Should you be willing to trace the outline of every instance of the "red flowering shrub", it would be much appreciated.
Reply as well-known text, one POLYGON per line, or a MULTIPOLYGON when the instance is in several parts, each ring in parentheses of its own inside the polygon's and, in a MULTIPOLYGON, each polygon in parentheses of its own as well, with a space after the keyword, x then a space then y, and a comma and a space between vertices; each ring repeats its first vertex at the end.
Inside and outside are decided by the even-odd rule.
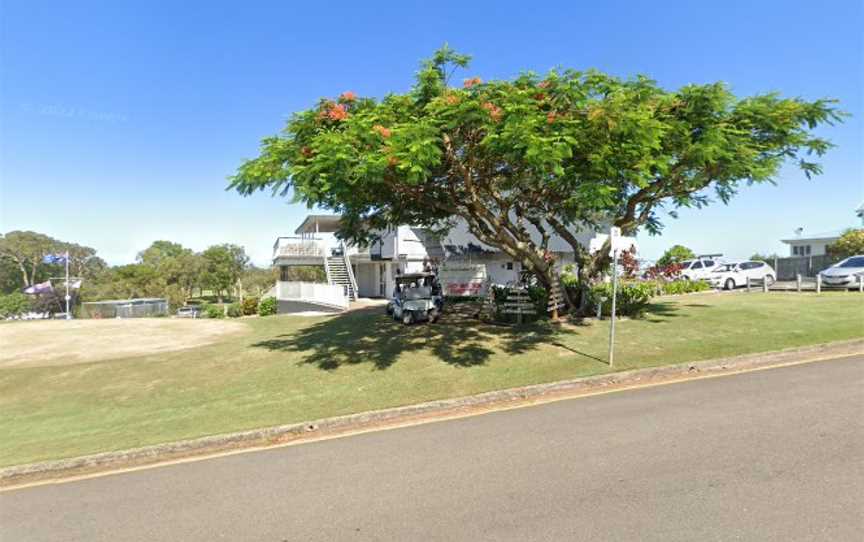
POLYGON ((620 262, 625 278, 634 278, 637 276, 639 269, 639 263, 635 255, 636 253, 635 248, 631 248, 631 250, 629 251, 622 252, 620 262))
POLYGON ((648 279, 674 280, 679 277, 682 267, 680 264, 674 263, 666 266, 653 266, 647 269, 645 274, 648 279))
POLYGON ((478 77, 472 77, 474 78, 466 79, 464 80, 463 84, 465 88, 470 88, 476 85, 478 85, 482 83, 482 79, 478 77))

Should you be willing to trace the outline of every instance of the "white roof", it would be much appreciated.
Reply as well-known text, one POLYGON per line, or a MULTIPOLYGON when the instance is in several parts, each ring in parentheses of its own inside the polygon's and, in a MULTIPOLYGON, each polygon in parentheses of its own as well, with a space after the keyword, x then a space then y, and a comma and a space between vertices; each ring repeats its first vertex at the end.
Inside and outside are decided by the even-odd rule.
POLYGON ((812 241, 835 240, 839 238, 846 229, 841 230, 837 230, 810 235, 803 235, 800 237, 786 239, 782 239, 781 242, 789 244, 793 244, 805 241, 812 241))

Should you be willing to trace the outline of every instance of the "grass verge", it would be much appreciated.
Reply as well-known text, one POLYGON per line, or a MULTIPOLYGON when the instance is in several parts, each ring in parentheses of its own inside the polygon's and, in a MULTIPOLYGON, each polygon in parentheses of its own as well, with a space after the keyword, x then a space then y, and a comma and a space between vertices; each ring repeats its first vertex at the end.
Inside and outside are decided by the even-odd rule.
MULTIPOLYGON (((608 322, 558 326, 540 324, 522 328, 494 326, 457 318, 441 324, 404 327, 388 320, 379 307, 329 318, 272 317, 245 321, 246 331, 211 345, 185 350, 64 366, 3 368, 0 376, 0 466, 67 457, 370 410, 609 372, 606 360, 608 322)), ((696 295, 658 299, 643 319, 621 321, 617 327, 616 371, 787 348, 864 337, 864 298, 855 293, 805 294, 696 295)))

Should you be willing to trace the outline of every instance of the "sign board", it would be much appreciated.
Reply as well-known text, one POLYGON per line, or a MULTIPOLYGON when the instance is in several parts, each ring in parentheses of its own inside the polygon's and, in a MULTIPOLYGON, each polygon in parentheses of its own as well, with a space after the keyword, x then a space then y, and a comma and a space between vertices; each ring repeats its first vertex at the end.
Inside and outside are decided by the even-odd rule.
POLYGON ((482 264, 474 264, 458 262, 446 262, 438 268, 438 278, 445 296, 472 297, 485 295, 487 279, 486 266, 482 264))
POLYGON ((518 323, 522 323, 524 315, 532 315, 536 314, 536 306, 526 291, 511 290, 507 294, 501 312, 505 314, 516 314, 518 323))
MULTIPOLYGON (((618 230, 618 236, 613 235, 610 243, 611 245, 610 256, 612 251, 617 250, 619 253, 629 251, 636 246, 638 252, 638 247, 635 237, 620 236, 620 228, 611 228, 614 230, 618 230)), ((609 240, 610 236, 606 234, 598 234, 589 241, 589 252, 593 254, 602 249, 603 245, 609 240)))

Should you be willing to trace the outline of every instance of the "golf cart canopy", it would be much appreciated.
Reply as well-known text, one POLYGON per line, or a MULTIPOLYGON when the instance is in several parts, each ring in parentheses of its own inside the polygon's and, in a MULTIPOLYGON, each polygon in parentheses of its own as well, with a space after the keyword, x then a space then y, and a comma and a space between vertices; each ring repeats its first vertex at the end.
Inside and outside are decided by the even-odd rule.
POLYGON ((413 273, 409 274, 398 275, 394 278, 397 283, 409 283, 413 282, 420 283, 425 279, 429 278, 433 278, 436 276, 432 273, 413 273))

